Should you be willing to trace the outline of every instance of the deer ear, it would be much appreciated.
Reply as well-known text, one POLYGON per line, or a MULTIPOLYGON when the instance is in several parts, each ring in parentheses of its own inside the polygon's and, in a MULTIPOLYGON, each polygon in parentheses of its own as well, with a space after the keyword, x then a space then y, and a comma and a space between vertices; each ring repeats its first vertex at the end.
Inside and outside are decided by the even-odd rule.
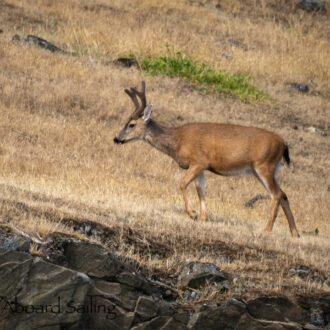
POLYGON ((148 104, 145 108, 143 114, 143 116, 144 122, 148 122, 150 120, 151 114, 153 110, 153 104, 148 104))

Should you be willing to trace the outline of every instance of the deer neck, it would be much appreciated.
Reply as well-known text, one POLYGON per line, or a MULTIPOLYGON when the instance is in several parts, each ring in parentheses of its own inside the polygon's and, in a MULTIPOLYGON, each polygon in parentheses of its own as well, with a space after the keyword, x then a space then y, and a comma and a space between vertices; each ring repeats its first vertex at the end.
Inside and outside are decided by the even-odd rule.
POLYGON ((170 128, 162 126, 158 124, 154 121, 150 120, 146 128, 145 140, 154 147, 164 153, 170 156, 175 159, 176 157, 177 146, 177 142, 174 135, 175 128, 170 128))

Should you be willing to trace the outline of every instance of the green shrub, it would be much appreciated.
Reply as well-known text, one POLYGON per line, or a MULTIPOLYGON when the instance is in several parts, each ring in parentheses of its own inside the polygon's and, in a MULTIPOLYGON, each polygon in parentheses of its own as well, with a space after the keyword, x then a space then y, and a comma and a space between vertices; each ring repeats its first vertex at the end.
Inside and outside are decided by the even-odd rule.
POLYGON ((201 88, 212 89, 220 93, 237 96, 241 100, 247 102, 254 102, 264 99, 266 95, 251 84, 251 79, 247 75, 241 74, 234 74, 230 75, 223 71, 216 71, 212 69, 206 64, 198 64, 180 52, 178 52, 173 56, 155 57, 157 58, 144 59, 140 62, 141 68, 151 75, 166 75, 171 77, 176 76, 184 78, 192 81, 199 85, 201 88))

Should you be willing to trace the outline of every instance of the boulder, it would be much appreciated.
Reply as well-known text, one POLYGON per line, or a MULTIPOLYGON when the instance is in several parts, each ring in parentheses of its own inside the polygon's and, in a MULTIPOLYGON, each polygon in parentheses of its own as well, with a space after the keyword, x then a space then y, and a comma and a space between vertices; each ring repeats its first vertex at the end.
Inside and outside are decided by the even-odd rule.
POLYGON ((229 279, 227 277, 223 272, 221 272, 219 268, 213 264, 209 263, 195 262, 189 262, 188 264, 184 264, 179 275, 178 279, 178 283, 179 287, 184 288, 188 287, 197 289, 209 283, 211 284, 215 282, 218 283, 229 279))
POLYGON ((300 8, 309 12, 315 11, 314 12, 320 11, 324 11, 325 9, 325 5, 323 1, 321 0, 299 0, 296 5, 300 8))
POLYGON ((77 271, 82 272, 86 274, 91 277, 96 278, 102 279, 110 281, 114 281, 121 272, 125 271, 127 267, 120 261, 112 255, 107 253, 101 246, 94 244, 83 242, 68 241, 64 246, 64 253, 69 268, 71 268, 77 271))

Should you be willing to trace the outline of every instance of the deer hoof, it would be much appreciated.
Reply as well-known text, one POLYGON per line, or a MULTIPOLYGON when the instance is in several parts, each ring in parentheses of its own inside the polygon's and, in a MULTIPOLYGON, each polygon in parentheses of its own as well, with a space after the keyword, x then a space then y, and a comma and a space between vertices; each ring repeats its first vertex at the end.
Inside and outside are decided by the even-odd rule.
POLYGON ((198 214, 194 211, 192 211, 188 213, 191 219, 196 220, 198 219, 198 214))

